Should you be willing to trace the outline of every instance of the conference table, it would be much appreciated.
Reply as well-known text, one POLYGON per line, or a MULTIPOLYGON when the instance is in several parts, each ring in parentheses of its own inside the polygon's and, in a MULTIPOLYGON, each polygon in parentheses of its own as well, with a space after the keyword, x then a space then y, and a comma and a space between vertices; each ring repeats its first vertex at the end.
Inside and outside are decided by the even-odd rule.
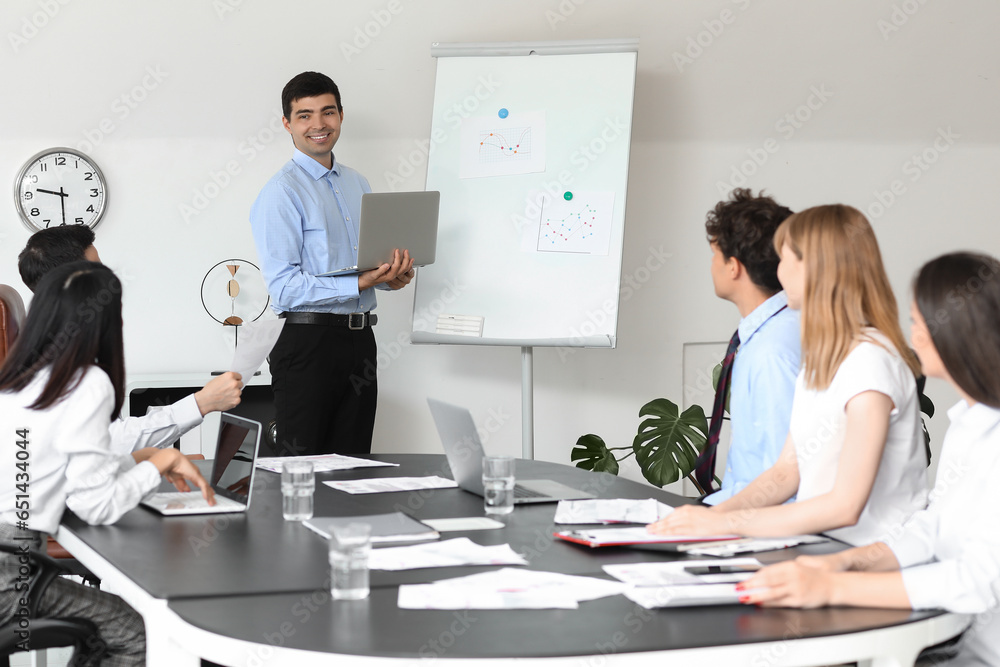
MULTIPOLYGON (((300 524, 281 518, 280 474, 258 470, 250 509, 244 514, 163 517, 142 507, 131 511, 112 526, 89 526, 68 513, 55 538, 144 616, 150 666, 195 667, 202 658, 226 666, 359 664, 390 667, 416 659, 443 658, 451 665, 534 663, 554 667, 569 663, 597 667, 638 664, 656 660, 672 665, 825 665, 854 661, 879 667, 911 666, 919 650, 957 635, 970 621, 966 616, 934 611, 840 608, 809 610, 776 609, 729 605, 648 610, 619 595, 581 603, 579 609, 438 611, 399 609, 396 603, 400 584, 425 583, 491 570, 496 567, 460 567, 371 572, 371 595, 363 601, 331 601, 326 541, 300 524)), ((315 516, 346 516, 403 511, 419 519, 482 516, 482 498, 456 488, 352 496, 321 484, 325 480, 450 474, 444 455, 373 455, 371 458, 400 465, 317 474, 315 516)), ((600 567, 607 564, 673 560, 686 557, 673 551, 629 548, 593 549, 555 539, 555 503, 517 506, 502 529, 442 533, 442 539, 465 536, 482 545, 507 544, 527 558, 529 569, 608 578, 600 567)), ((674 506, 692 501, 634 481, 554 463, 517 460, 517 477, 553 479, 607 498, 655 498, 674 506)), ((831 542, 756 554, 765 563, 844 548, 831 542)))

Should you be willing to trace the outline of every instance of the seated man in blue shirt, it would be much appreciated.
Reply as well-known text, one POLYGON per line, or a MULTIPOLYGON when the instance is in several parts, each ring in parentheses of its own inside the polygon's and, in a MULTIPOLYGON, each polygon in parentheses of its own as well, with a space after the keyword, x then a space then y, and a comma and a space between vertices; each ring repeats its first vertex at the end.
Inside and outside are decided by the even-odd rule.
POLYGON ((793 212, 767 196, 754 196, 749 189, 736 189, 707 215, 706 230, 712 254, 711 273, 716 295, 735 304, 742 318, 738 328, 740 344, 734 360, 730 385, 730 414, 731 438, 721 490, 704 498, 703 503, 714 505, 728 499, 776 462, 787 436, 796 380, 800 364, 800 323, 798 311, 787 308, 787 300, 777 277, 778 256, 772 245, 775 229, 793 212))
POLYGON ((376 323, 374 286, 398 290, 409 283, 414 274, 408 250, 395 251, 393 262, 364 273, 331 277, 317 275, 356 263, 361 197, 372 190, 363 175, 337 161, 332 151, 340 135, 344 114, 338 87, 328 76, 308 71, 291 78, 282 91, 283 125, 292 137, 294 155, 264 187, 251 209, 250 222, 263 273, 275 311, 287 322, 269 357, 276 412, 278 455, 370 453, 377 399, 376 344, 372 326, 376 323))

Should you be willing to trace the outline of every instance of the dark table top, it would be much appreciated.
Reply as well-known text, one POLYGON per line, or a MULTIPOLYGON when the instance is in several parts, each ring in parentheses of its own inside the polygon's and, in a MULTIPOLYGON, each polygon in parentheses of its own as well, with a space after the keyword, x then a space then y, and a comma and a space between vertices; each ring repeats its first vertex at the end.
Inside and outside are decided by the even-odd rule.
MULTIPOLYGON (((258 470, 251 509, 245 514, 163 517, 142 507, 130 512, 113 526, 91 527, 71 515, 64 523, 81 539, 152 596, 170 599, 170 608, 190 624, 218 634, 257 643, 274 643, 276 631, 284 645, 307 650, 385 657, 543 657, 673 649, 771 641, 794 637, 835 635, 920 620, 939 613, 864 609, 780 610, 725 606, 647 611, 621 595, 582 603, 578 610, 436 611, 399 609, 396 602, 399 584, 428 582, 494 569, 490 567, 441 568, 371 573, 372 593, 366 601, 330 602, 326 541, 300 524, 282 520, 279 475, 258 470)), ((363 495, 349 495, 320 484, 324 480, 400 476, 451 475, 443 455, 377 455, 372 458, 394 462, 401 466, 316 474, 315 516, 343 516, 404 511, 420 519, 483 515, 482 498, 456 488, 363 495)), ((685 558, 674 552, 619 548, 593 549, 553 539, 556 503, 519 506, 505 521, 505 529, 444 533, 443 538, 465 536, 482 545, 507 543, 527 557, 531 569, 605 577, 601 565, 685 558)), ((549 478, 610 498, 657 498, 674 506, 692 501, 643 484, 605 474, 593 474, 563 464, 518 460, 517 475, 522 478, 549 478)), ((756 555, 765 562, 787 559, 801 553, 825 553, 842 547, 831 543, 756 555)))

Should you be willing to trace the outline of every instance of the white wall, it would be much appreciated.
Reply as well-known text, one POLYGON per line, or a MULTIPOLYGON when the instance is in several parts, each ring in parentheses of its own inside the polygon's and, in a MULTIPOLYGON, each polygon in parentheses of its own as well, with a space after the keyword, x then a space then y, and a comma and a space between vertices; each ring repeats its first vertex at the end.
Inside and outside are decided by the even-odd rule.
MULTIPOLYGON (((389 190, 390 174, 404 177, 395 189, 420 189, 425 175, 417 144, 429 131, 434 72, 430 43, 640 37, 623 274, 642 281, 652 250, 671 256, 622 304, 617 350, 536 350, 536 456, 565 462, 578 435, 594 431, 617 445, 631 442, 639 406, 656 396, 682 400, 682 344, 727 340, 739 319, 735 309, 712 295, 703 225, 705 212, 720 198, 719 185, 743 167, 749 186, 766 189, 794 209, 839 200, 871 211, 896 293, 906 305, 909 279, 922 261, 947 250, 967 247, 1000 253, 996 178, 1000 170, 998 22, 1000 7, 988 0, 963 2, 829 0, 782 2, 711 0, 507 0, 501 4, 458 0, 306 0, 284 3, 255 0, 96 1, 6 0, 0 10, 0 81, 5 94, 0 116, 0 172, 10 183, 23 162, 43 147, 79 146, 102 166, 110 184, 110 209, 97 231, 100 254, 125 279, 127 360, 130 373, 166 373, 221 368, 231 355, 231 339, 203 312, 198 294, 203 273, 224 257, 256 258, 246 216, 259 188, 290 155, 290 142, 277 129, 280 89, 287 79, 306 68, 328 72, 342 88, 346 119, 337 157, 365 173, 376 190, 389 190), (881 211, 875 193, 889 190, 894 179, 907 190, 881 211), (906 161, 925 151, 935 162, 922 172, 906 161), (793 126, 782 118, 795 112, 808 119, 793 126), (950 128, 954 143, 935 143, 950 128)), ((489 450, 520 452, 519 353, 516 349, 392 346, 408 329, 413 291, 380 296, 378 337, 385 353, 375 451, 440 451, 424 399, 429 395, 469 405, 488 435, 489 450)), ((28 235, 9 202, 0 215, 0 281, 21 287, 14 262, 28 235)), ((939 446, 953 395, 938 383, 929 390, 942 413, 930 425, 939 446)))

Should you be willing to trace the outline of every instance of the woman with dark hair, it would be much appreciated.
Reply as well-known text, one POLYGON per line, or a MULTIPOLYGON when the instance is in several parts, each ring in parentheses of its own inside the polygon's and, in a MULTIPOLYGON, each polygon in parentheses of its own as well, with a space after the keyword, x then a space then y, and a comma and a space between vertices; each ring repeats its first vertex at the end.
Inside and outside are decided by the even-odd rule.
POLYGON ((954 612, 976 614, 975 620, 960 642, 952 665, 1000 665, 1000 430, 1000 262, 989 256, 971 253, 954 253, 932 260, 920 270, 914 282, 911 337, 925 375, 945 379, 963 399, 948 411, 950 425, 942 446, 936 482, 927 508, 917 513, 884 541, 821 557, 804 557, 764 569, 739 586, 747 592, 742 602, 776 606, 807 607, 842 605, 923 609, 942 608, 954 612))
MULTIPOLYGON (((0 541, 42 547, 46 533, 54 533, 67 507, 90 524, 112 524, 158 485, 163 474, 182 491, 190 490, 187 480, 198 486, 208 501, 214 504, 212 490, 191 462, 176 449, 143 449, 126 456, 110 452, 109 423, 119 414, 124 398, 124 370, 121 309, 121 283, 106 266, 86 261, 73 263, 54 269, 40 281, 22 332, 0 370, 0 468, 6 471, 0 484, 0 541)), ((122 665, 145 664, 145 642, 142 618, 118 597, 57 577, 43 593, 37 609, 41 617, 86 617, 95 623, 109 651, 107 664, 122 665)), ((0 553, 0 621, 11 618, 23 592, 17 592, 18 556, 0 553)))

